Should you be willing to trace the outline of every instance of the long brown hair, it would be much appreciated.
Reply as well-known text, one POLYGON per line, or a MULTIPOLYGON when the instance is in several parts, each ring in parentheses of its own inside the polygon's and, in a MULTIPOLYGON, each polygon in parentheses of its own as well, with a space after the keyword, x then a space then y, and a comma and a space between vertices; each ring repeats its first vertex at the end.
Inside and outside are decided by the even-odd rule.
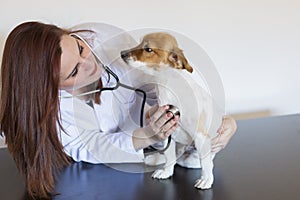
POLYGON ((69 34, 69 32, 54 25, 45 24, 37 22, 26 22, 17 26, 9 35, 6 41, 2 58, 1 73, 0 121, 0 131, 4 133, 8 149, 15 161, 20 174, 24 177, 28 193, 31 197, 45 198, 49 198, 54 189, 55 185, 56 176, 60 169, 70 163, 70 160, 63 150, 63 147, 59 139, 59 132, 56 127, 62 128, 60 121, 59 106, 59 88, 61 51, 60 42, 62 35, 69 34))

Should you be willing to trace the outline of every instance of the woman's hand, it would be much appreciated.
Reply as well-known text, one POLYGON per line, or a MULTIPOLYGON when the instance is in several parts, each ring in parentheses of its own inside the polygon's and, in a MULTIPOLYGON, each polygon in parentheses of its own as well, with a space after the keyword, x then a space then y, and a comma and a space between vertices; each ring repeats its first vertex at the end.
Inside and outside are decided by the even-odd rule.
POLYGON ((175 130, 178 126, 178 124, 179 116, 175 116, 173 119, 173 114, 167 111, 170 107, 167 105, 159 107, 156 105, 149 109, 147 113, 146 114, 146 126, 138 129, 133 132, 133 144, 136 150, 138 150, 146 147, 153 144, 164 140, 168 138, 175 130))
POLYGON ((217 132, 218 132, 218 135, 214 138, 212 140, 212 153, 217 153, 224 148, 225 148, 228 143, 233 135, 235 134, 237 127, 236 122, 231 116, 227 115, 226 114, 223 118, 222 123, 220 127, 217 132))

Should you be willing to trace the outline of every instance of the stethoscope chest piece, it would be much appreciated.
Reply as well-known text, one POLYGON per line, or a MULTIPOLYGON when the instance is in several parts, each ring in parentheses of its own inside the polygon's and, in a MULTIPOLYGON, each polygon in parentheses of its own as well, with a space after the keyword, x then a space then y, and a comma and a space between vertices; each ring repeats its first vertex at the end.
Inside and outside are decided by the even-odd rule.
POLYGON ((173 105, 169 105, 168 104, 169 108, 166 112, 168 113, 168 112, 172 113, 173 117, 170 119, 173 119, 176 115, 180 116, 180 113, 179 108, 173 105))

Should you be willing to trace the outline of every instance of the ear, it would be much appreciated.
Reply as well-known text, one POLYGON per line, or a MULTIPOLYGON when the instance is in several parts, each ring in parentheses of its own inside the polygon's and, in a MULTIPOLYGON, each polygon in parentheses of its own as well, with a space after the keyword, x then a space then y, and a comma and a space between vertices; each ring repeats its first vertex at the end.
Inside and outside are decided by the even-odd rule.
POLYGON ((187 60, 184 56, 183 53, 179 54, 179 56, 176 52, 172 52, 170 53, 168 58, 171 63, 172 63, 175 68, 180 69, 185 69, 189 72, 192 73, 193 71, 193 69, 189 64, 187 60))
POLYGON ((176 63, 177 65, 178 59, 177 53, 173 52, 170 52, 169 57, 168 58, 170 62, 174 64, 174 67, 176 63))
POLYGON ((186 59, 185 62, 184 67, 188 72, 192 73, 193 71, 193 67, 191 67, 187 61, 186 59))

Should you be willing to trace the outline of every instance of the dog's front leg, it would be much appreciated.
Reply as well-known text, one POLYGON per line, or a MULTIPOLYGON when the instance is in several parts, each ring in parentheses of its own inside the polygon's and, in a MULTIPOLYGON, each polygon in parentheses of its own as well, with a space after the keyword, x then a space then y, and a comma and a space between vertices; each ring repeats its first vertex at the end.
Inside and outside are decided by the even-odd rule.
POLYGON ((176 163, 176 142, 172 139, 170 143, 170 145, 168 149, 164 152, 166 158, 166 162, 163 169, 157 169, 152 175, 153 178, 160 179, 166 179, 172 176, 174 172, 174 166, 176 163))
POLYGON ((211 188, 212 185, 214 180, 213 171, 213 160, 214 156, 211 153, 211 142, 210 138, 206 136, 201 133, 198 133, 195 138, 195 145, 199 155, 200 161, 202 168, 202 174, 200 179, 196 180, 195 187, 198 188, 203 189, 207 189, 211 188))

